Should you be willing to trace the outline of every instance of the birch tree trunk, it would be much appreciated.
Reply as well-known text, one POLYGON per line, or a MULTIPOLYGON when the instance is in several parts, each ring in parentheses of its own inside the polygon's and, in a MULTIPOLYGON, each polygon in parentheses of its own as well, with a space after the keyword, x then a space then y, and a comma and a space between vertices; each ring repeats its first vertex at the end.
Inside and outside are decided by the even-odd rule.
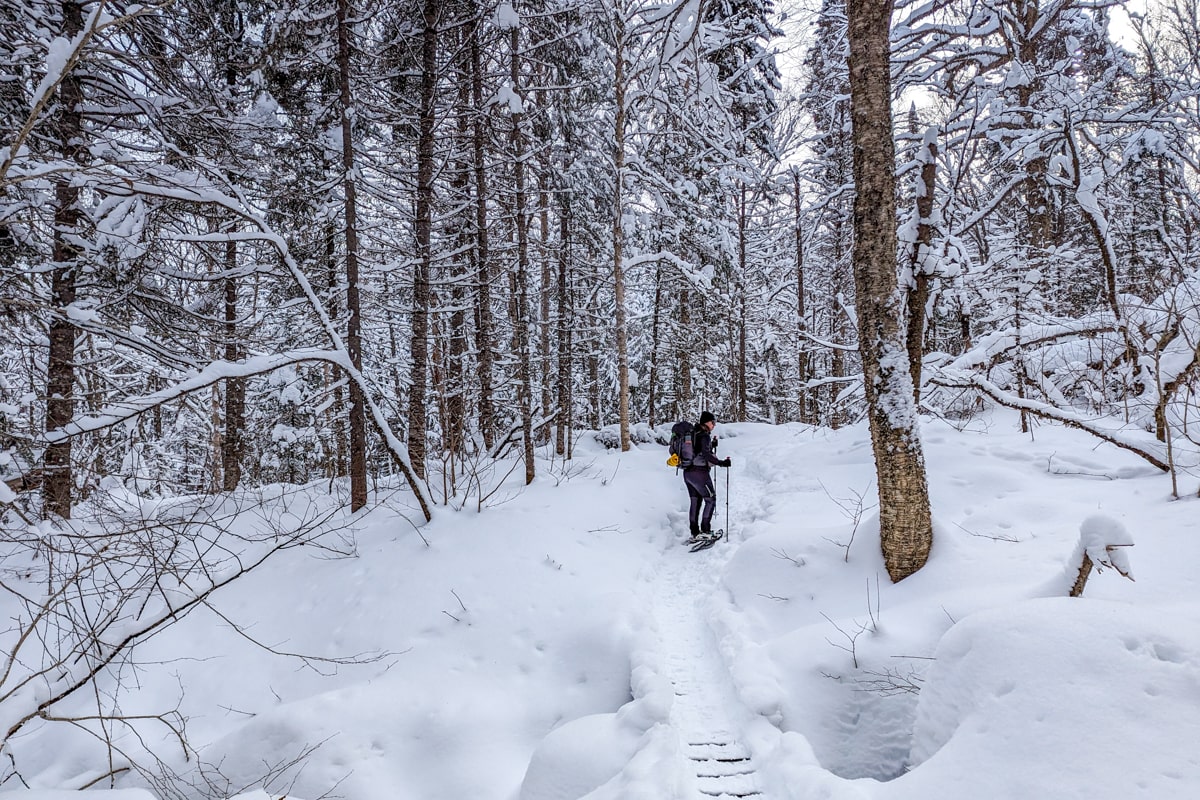
POLYGON ((879 494, 881 548, 890 577, 896 582, 919 570, 927 560, 932 543, 932 519, 910 374, 902 326, 903 301, 896 275, 897 236, 896 231, 894 146, 891 127, 889 37, 892 0, 858 0, 847 4, 850 51, 850 76, 855 197, 854 208, 855 238, 853 252, 860 349, 879 494))
POLYGON ((914 404, 919 403, 922 377, 922 367, 927 320, 927 306, 929 302, 932 278, 928 269, 934 230, 932 221, 936 175, 937 145, 933 129, 926 133, 919 156, 922 166, 917 186, 916 212, 918 219, 916 241, 913 246, 910 268, 912 283, 907 294, 907 315, 906 344, 913 390, 914 404))
MULTIPOLYGON (((835 342, 842 343, 851 341, 850 327, 844 307, 847 289, 848 272, 854 268, 846 269, 846 256, 845 241, 854 239, 853 220, 845 220, 840 213, 832 227, 833 250, 832 254, 831 297, 826 300, 830 334, 835 342)), ((835 430, 846 424, 849 415, 844 403, 835 402, 839 393, 838 384, 829 384, 823 392, 829 403, 828 425, 835 430)), ((829 376, 839 378, 846 377, 850 369, 847 365, 846 351, 839 347, 829 349, 829 376)))

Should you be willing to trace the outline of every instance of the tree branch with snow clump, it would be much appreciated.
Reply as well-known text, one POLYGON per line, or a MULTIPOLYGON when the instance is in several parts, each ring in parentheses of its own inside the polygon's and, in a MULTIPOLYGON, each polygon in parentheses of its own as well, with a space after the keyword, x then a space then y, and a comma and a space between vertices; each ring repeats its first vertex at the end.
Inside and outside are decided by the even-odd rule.
POLYGON ((1121 523, 1105 515, 1098 514, 1087 517, 1080 526, 1080 538, 1068 565, 1079 564, 1077 575, 1069 594, 1072 598, 1081 596, 1093 566, 1100 572, 1106 567, 1113 569, 1124 577, 1134 580, 1128 557, 1122 548, 1131 547, 1134 543, 1131 536, 1121 523))

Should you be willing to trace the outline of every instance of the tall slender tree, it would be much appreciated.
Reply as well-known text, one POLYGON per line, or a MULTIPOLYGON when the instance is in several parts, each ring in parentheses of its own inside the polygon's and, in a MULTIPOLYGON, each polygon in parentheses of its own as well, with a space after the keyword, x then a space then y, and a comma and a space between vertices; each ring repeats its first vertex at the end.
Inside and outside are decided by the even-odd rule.
MULTIPOLYGON (((348 315, 346 344, 351 364, 360 374, 363 368, 362 314, 360 291, 357 177, 354 143, 354 110, 351 71, 351 13, 349 0, 337 0, 337 48, 341 126, 341 149, 343 180, 343 219, 345 248, 346 306, 348 315)), ((349 448, 350 493, 351 511, 362 509, 367 502, 365 403, 361 386, 355 381, 350 383, 349 448)), ((414 468, 418 468, 420 461, 414 461, 414 468)))
POLYGON ((421 64, 418 121, 416 213, 415 227, 417 258, 413 268, 413 290, 408 419, 408 446, 414 469, 421 478, 425 477, 427 450, 426 442, 428 422, 427 403, 427 386, 431 300, 430 285, 433 257, 434 139, 438 69, 439 26, 443 10, 441 0, 425 0, 422 6, 421 64))
MULTIPOLYGON (((53 246, 50 294, 45 430, 51 433, 70 424, 75 412, 77 329, 71 317, 71 307, 76 302, 79 274, 84 218, 79 207, 81 191, 69 172, 59 174, 54 180, 53 246)), ((54 124, 56 144, 64 161, 81 165, 86 157, 87 141, 83 123, 84 92, 78 69, 70 68, 58 86, 54 124)), ((72 439, 68 437, 49 444, 44 451, 43 514, 71 518, 73 492, 72 439)), ((60 6, 59 35, 67 42, 75 41, 84 30, 84 7, 82 2, 68 0, 60 6)))

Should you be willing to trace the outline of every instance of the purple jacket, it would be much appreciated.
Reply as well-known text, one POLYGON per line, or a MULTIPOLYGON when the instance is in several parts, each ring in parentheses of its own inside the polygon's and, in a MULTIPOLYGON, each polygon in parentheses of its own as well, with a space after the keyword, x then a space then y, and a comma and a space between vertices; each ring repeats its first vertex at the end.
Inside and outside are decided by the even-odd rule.
POLYGON ((715 455, 710 432, 707 428, 698 425, 693 434, 694 447, 696 456, 704 459, 707 464, 693 464, 684 468, 685 470, 692 469, 698 469, 708 470, 715 465, 720 465, 722 460, 715 455))

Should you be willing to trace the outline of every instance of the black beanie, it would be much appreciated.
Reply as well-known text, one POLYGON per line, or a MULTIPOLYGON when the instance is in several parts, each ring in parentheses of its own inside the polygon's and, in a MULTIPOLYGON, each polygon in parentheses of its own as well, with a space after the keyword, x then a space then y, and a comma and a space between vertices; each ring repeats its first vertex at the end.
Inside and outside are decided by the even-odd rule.
POLYGON ((706 410, 701 413, 699 420, 699 424, 702 425, 706 424, 708 422, 715 422, 715 416, 709 411, 706 410))

